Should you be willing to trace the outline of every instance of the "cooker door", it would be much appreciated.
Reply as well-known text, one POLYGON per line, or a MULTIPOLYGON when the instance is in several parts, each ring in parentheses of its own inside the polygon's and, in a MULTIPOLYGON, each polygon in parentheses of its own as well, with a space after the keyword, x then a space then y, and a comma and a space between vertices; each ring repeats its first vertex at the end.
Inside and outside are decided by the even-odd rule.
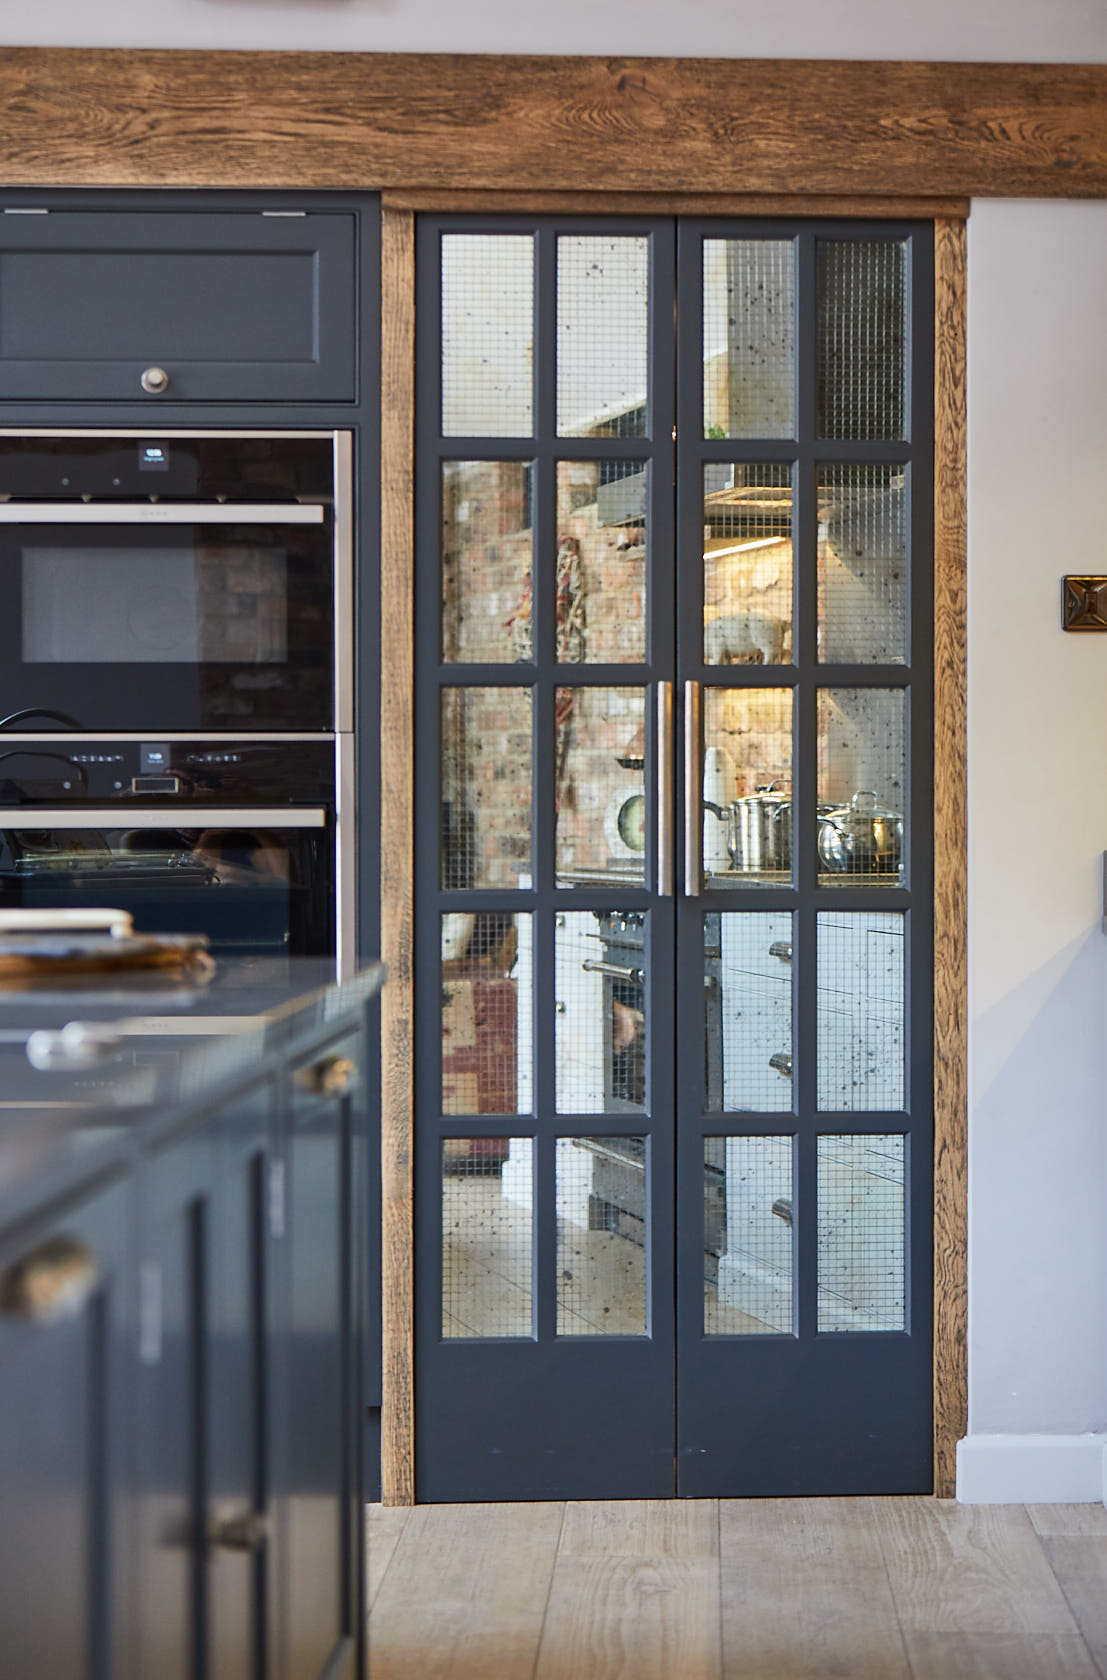
POLYGON ((84 730, 119 730, 139 726, 155 731, 242 728, 329 730, 335 726, 334 564, 331 509, 320 503, 282 506, 225 504, 200 511, 189 505, 160 503, 77 504, 60 512, 60 504, 0 503, 0 719, 31 708, 66 715, 84 730))
POLYGON ((327 809, 256 809, 252 811, 142 807, 122 811, 118 807, 78 811, 35 808, 3 813, 0 835, 0 906, 42 909, 99 906, 129 910, 140 933, 206 933, 215 954, 332 956, 335 951, 335 823, 327 809))

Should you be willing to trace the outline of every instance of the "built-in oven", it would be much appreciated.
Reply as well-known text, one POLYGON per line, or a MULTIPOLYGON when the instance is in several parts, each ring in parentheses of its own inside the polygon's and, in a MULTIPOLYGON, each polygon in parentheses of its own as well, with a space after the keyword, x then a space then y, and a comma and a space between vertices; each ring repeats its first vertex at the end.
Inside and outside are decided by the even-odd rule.
POLYGON ((131 911, 137 932, 206 933, 214 954, 334 957, 340 974, 352 972, 355 951, 352 738, 348 735, 314 738, 217 736, 184 738, 117 733, 103 737, 0 733, 0 908, 110 908, 131 911))
POLYGON ((351 435, 347 432, 231 431, 159 432, 26 430, 0 433, 0 720, 93 732, 348 731, 353 728, 351 435))

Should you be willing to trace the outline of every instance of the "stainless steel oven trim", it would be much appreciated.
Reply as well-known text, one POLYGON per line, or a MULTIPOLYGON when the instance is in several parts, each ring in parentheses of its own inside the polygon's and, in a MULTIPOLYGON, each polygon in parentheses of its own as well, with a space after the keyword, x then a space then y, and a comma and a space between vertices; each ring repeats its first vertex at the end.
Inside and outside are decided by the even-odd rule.
POLYGON ((254 828, 259 827, 295 829, 324 828, 327 822, 327 810, 320 808, 275 807, 226 808, 183 804, 159 808, 143 807, 133 808, 122 801, 117 805, 46 807, 29 805, 0 807, 0 828, 41 829, 45 828, 76 829, 103 827, 111 830, 178 827, 254 828))
POLYGON ((350 431, 336 431, 333 435, 334 459, 334 646, 335 728, 339 733, 352 731, 354 727, 354 607, 353 440, 350 431))
POLYGON ((100 525, 144 525, 277 524, 324 524, 327 509, 322 503, 220 503, 199 501, 184 503, 92 503, 59 501, 39 503, 0 502, 0 524, 100 525))
POLYGON ((342 980, 352 977, 356 968, 357 940, 356 903, 357 880, 356 857, 356 821, 355 741, 352 734, 340 734, 335 741, 336 829, 336 957, 338 978, 342 980))
POLYGON ((24 427, 0 427, 0 437, 118 437, 138 439, 166 438, 319 439, 335 435, 328 429, 251 429, 243 427, 225 428, 182 428, 171 425, 164 427, 118 427, 114 428, 69 426, 48 428, 24 427))
POLYGON ((77 734, 64 730, 28 732, 0 730, 0 744, 50 744, 70 747, 75 751, 91 742, 185 742, 201 746, 207 745, 224 746, 230 741, 249 747, 258 742, 315 742, 325 744, 335 740, 334 732, 256 732, 242 729, 217 732, 147 730, 118 732, 90 730, 77 734))

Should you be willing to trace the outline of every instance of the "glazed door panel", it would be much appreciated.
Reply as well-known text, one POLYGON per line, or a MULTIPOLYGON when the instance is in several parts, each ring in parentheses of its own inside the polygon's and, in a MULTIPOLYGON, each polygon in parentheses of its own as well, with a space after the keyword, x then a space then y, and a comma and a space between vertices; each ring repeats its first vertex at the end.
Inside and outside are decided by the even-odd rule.
POLYGON ((424 218, 418 247, 417 626, 417 1493, 425 1500, 891 1490, 929 1487, 929 490, 930 230, 922 226, 424 218))

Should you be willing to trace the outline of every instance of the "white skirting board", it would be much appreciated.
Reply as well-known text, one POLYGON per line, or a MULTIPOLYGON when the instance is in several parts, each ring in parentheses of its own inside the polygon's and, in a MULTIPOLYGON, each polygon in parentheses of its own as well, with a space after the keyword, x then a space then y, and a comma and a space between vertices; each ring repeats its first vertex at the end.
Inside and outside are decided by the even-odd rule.
POLYGON ((957 1445, 957 1500, 966 1503, 1107 1503, 1107 1433, 1092 1433, 1077 1435, 969 1435, 957 1445))

